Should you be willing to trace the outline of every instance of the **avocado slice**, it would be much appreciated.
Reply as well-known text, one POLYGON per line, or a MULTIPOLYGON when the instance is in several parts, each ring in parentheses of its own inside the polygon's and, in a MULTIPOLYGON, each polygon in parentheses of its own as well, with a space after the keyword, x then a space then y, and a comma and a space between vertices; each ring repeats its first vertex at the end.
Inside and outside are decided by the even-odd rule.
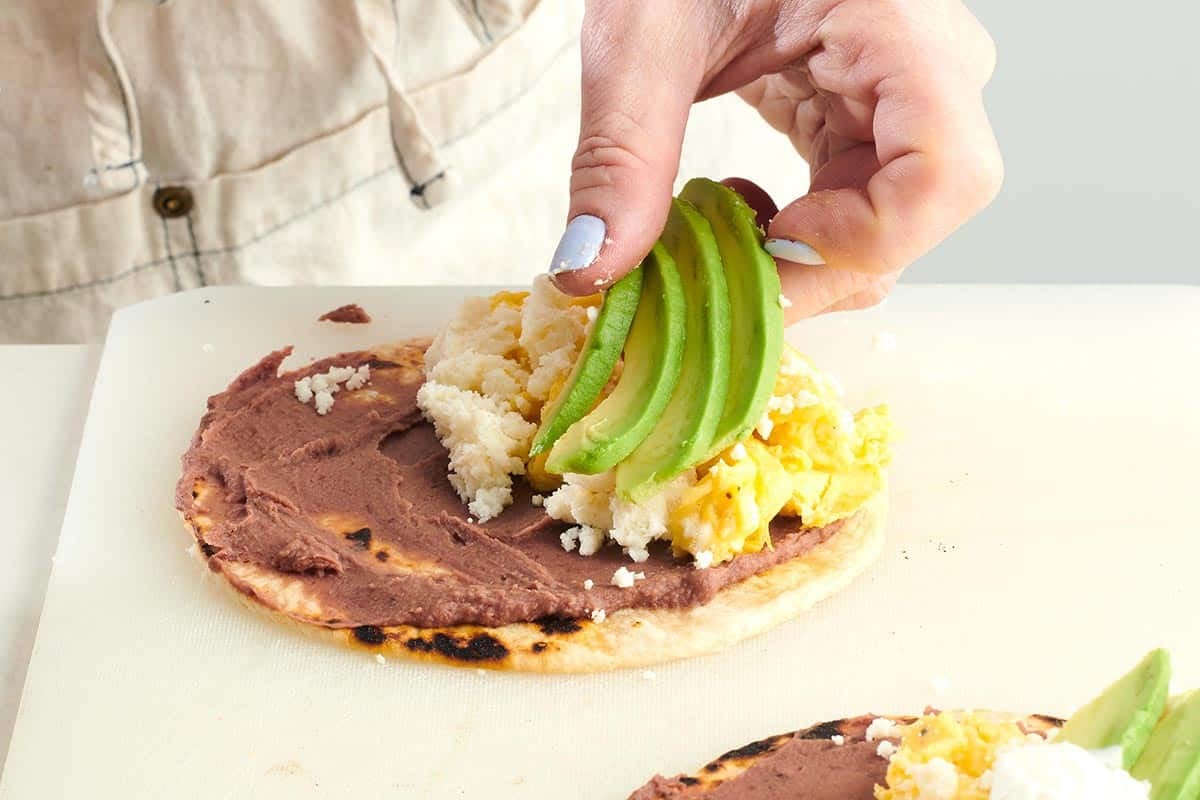
POLYGON ((759 421, 774 389, 783 346, 783 312, 780 280, 774 259, 763 249, 763 236, 753 211, 735 191, 714 181, 698 178, 687 183, 679 196, 694 205, 710 223, 726 273, 731 309, 730 351, 734 354, 726 402, 709 451, 710 456, 745 438, 759 421))
POLYGON ((1171 670, 1169 653, 1163 649, 1156 649, 1145 656, 1139 664, 1073 715, 1062 729, 1059 739, 1093 751, 1119 745, 1122 749, 1122 765, 1127 770, 1137 762, 1161 717, 1167 700, 1171 670))
POLYGON ((534 457, 549 449, 568 428, 592 409, 611 375, 624 346, 641 296, 643 281, 643 270, 640 265, 609 288, 605 294, 595 320, 564 388, 551 403, 531 446, 530 455, 534 457))
POLYGON ((690 202, 677 199, 673 202, 660 242, 674 258, 686 297, 687 306, 685 343, 680 376, 666 409, 646 439, 616 468, 616 489, 623 498, 637 503, 654 494, 663 484, 706 458, 726 404, 730 369, 730 304, 725 271, 711 226, 690 202))
POLYGON ((1149 781, 1151 785, 1150 800, 1194 800, 1200 796, 1200 691, 1195 691, 1171 700, 1166 716, 1158 723, 1131 771, 1134 778, 1149 781))
POLYGON ((674 260, 661 243, 656 244, 641 265, 644 273, 641 295, 624 348, 624 367, 613 391, 589 413, 568 427, 551 449, 545 468, 555 474, 573 473, 596 474, 608 470, 624 459, 640 445, 660 418, 670 399, 679 377, 685 343, 687 308, 683 286, 674 260))

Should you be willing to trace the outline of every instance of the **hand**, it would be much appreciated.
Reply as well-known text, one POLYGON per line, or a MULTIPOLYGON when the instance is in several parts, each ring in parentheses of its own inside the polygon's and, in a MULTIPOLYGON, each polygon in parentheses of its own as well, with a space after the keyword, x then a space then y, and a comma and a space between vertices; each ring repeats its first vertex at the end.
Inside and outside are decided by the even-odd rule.
POLYGON ((992 201, 1002 181, 1002 161, 982 103, 981 90, 994 69, 993 41, 959 0, 591 0, 582 33, 582 109, 580 141, 572 165, 569 225, 550 268, 559 287, 573 294, 588 294, 620 277, 639 263, 665 225, 690 105, 697 101, 735 90, 790 140, 811 168, 810 192, 777 211, 767 194, 749 181, 726 181, 742 192, 766 224, 767 246, 779 264, 790 321, 824 311, 863 307, 880 302, 904 268, 992 201))

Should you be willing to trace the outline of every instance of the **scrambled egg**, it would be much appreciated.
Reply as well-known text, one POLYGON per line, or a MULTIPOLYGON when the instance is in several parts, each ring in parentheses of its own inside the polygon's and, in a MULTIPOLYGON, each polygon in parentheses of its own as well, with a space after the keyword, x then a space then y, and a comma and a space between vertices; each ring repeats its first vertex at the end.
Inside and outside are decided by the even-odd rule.
POLYGON ((891 758, 886 777, 887 787, 876 787, 875 800, 989 800, 991 789, 991 771, 999 751, 1008 746, 1025 744, 1027 737, 1015 723, 999 721, 975 712, 947 712, 941 714, 924 716, 905 728, 899 747, 891 758))
POLYGON ((758 551, 769 544, 769 522, 778 515, 800 518, 806 525, 823 526, 852 515, 884 487, 894 431, 886 406, 873 407, 852 414, 841 403, 839 386, 814 368, 809 360, 786 344, 776 384, 765 414, 750 437, 722 452, 713 462, 698 469, 697 485, 687 492, 672 515, 672 544, 676 554, 711 552, 715 564, 741 553, 758 551))
POLYGON ((527 451, 548 402, 564 388, 601 297, 568 298, 543 277, 527 292, 507 292, 467 301, 455 319, 439 335, 427 354, 427 383, 417 398, 451 455, 452 482, 481 521, 497 515, 511 500, 511 476, 524 474, 536 491, 552 493, 546 500, 547 513, 567 523, 596 526, 596 520, 612 520, 607 534, 636 560, 644 560, 649 540, 668 539, 677 555, 692 554, 700 564, 714 564, 770 546, 769 523, 779 515, 801 518, 806 525, 821 526, 850 516, 884 488, 894 432, 886 407, 869 408, 853 414, 841 403, 839 387, 790 346, 785 348, 776 385, 765 414, 751 435, 671 482, 669 490, 636 508, 617 497, 610 481, 546 472, 544 455, 530 460, 527 451), (501 415, 500 421, 483 420, 479 415, 501 415))

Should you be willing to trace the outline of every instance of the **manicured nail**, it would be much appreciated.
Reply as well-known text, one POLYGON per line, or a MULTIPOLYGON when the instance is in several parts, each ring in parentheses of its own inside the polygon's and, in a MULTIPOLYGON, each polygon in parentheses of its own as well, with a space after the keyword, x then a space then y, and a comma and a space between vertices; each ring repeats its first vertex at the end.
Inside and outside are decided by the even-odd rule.
POLYGON ((822 256, 813 248, 804 242, 778 238, 766 239, 764 248, 770 255, 783 260, 804 265, 819 266, 826 263, 822 256))
POLYGON ((606 226, 603 220, 594 215, 578 215, 570 221, 554 253, 549 270, 551 275, 586 268, 594 262, 605 240, 606 234, 606 226))

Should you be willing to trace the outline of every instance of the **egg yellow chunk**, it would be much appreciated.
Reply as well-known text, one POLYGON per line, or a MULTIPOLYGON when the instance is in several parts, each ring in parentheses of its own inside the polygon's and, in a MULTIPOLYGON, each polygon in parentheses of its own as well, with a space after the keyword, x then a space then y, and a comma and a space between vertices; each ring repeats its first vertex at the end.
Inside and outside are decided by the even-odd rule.
POLYGON ((904 730, 899 748, 891 758, 886 776, 887 786, 875 788, 875 800, 939 800, 946 797, 955 800, 988 800, 990 795, 989 774, 998 751, 1005 746, 1023 742, 1026 736, 1014 722, 998 721, 974 712, 948 712, 922 717, 904 730))
POLYGON ((725 561, 742 552, 755 552, 770 544, 769 526, 771 521, 790 498, 791 483, 781 464, 761 442, 752 438, 726 450, 701 470, 695 484, 684 489, 671 513, 668 528, 675 554, 711 552, 713 564, 725 561))

